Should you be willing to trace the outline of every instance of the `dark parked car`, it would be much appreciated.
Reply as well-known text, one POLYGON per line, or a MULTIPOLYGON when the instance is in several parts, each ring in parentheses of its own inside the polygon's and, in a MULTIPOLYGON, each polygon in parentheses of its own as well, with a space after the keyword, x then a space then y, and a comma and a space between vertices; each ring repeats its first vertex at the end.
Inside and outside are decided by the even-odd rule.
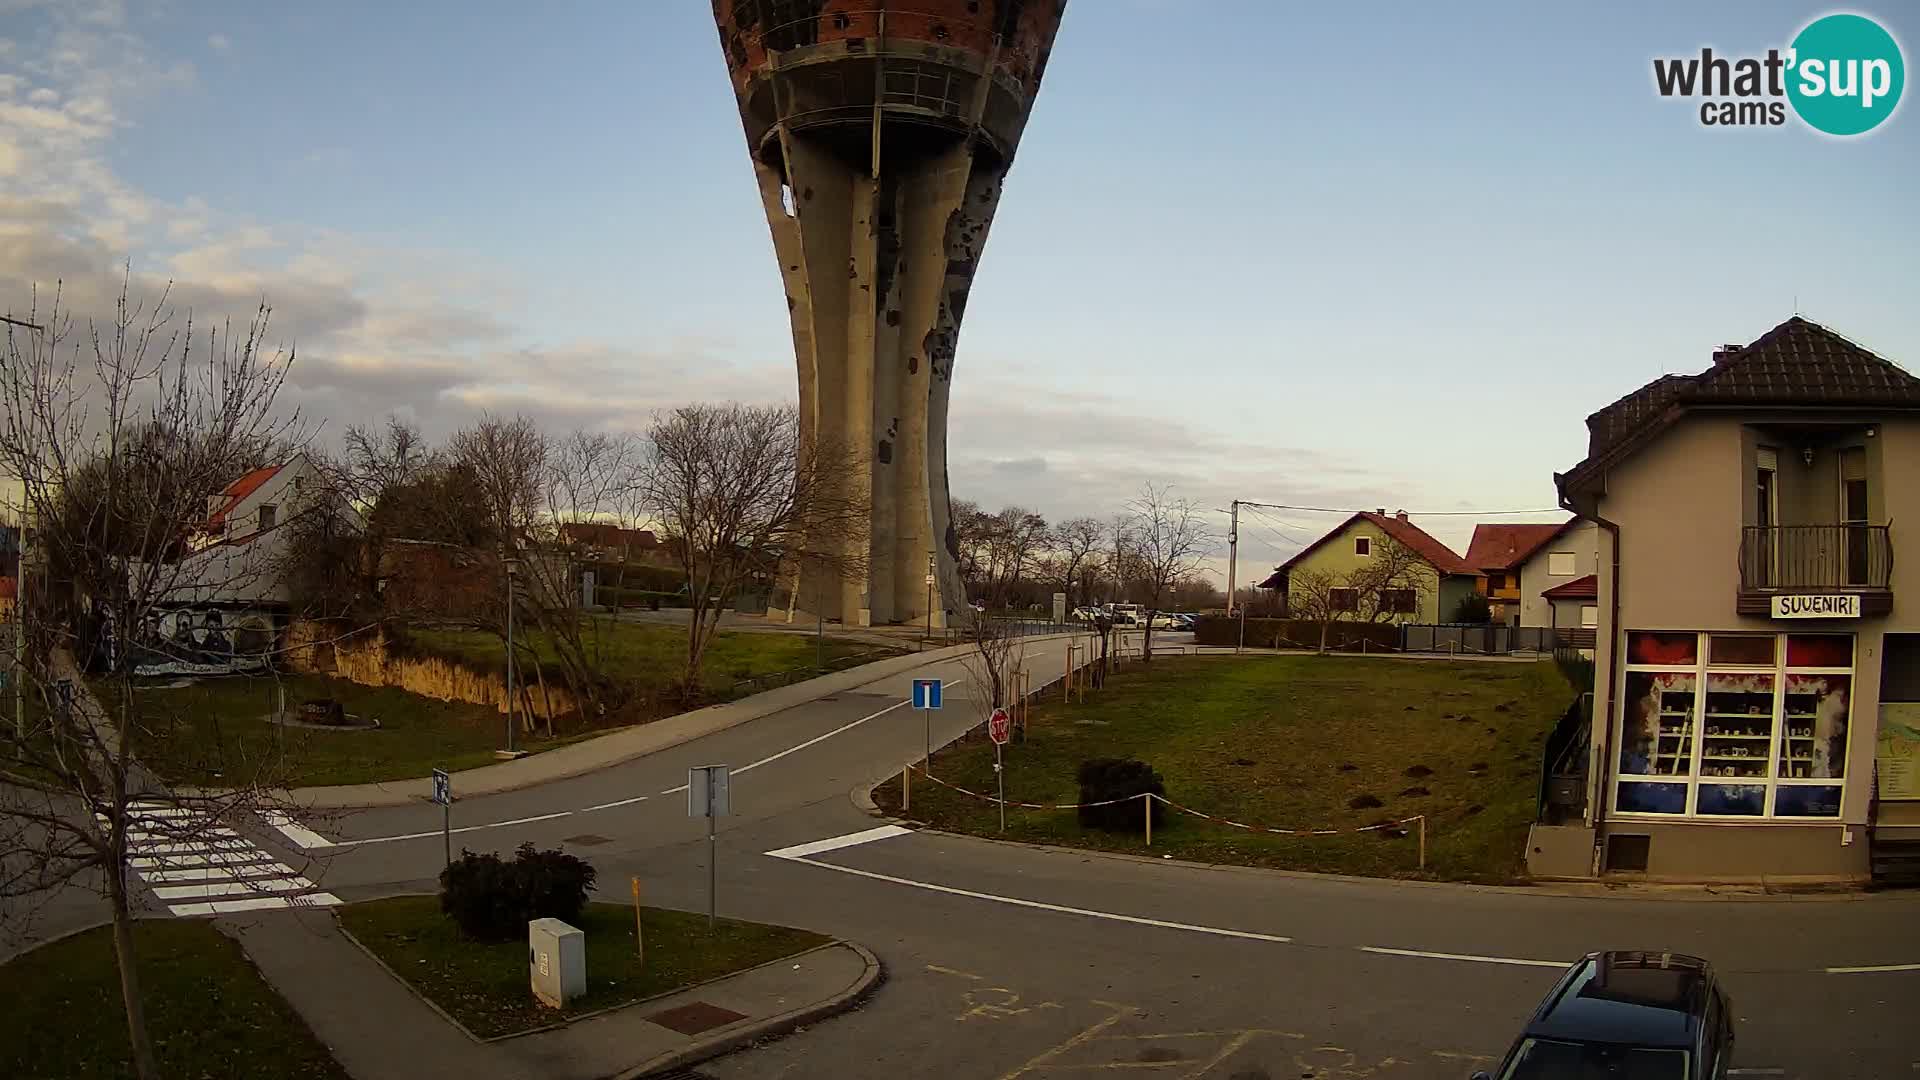
POLYGON ((1590 954, 1572 966, 1551 990, 1495 1073, 1475 1073, 1475 1080, 1723 1080, 1729 1068, 1734 1042, 1734 1024, 1727 997, 1705 959, 1674 953, 1615 951, 1590 954))

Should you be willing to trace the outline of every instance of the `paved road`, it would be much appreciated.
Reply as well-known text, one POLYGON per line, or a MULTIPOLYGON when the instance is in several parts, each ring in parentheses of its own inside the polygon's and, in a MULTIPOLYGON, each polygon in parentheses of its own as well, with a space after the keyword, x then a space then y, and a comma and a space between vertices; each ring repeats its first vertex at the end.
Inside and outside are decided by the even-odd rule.
MULTIPOLYGON (((702 823, 687 819, 681 789, 690 764, 732 763, 735 809, 716 842, 721 911, 845 936, 871 946, 889 966, 890 983, 859 1012, 703 1068, 722 1078, 845 1077, 1059 1078, 1141 1068, 1151 1076, 1219 1078, 1462 1077, 1503 1047, 1563 962, 1596 947, 1672 948, 1707 955, 1726 971, 1741 1023, 1739 1075, 1833 1078, 1919 1076, 1920 898, 1909 894, 1742 900, 1574 897, 1519 890, 1351 881, 1250 870, 1206 868, 891 830, 855 809, 847 793, 923 751, 926 717, 902 706, 911 674, 889 678, 588 776, 455 805, 456 846, 505 850, 523 840, 568 846, 596 862, 606 891, 622 896, 628 874, 640 876, 651 903, 703 907, 709 850, 702 823), (1890 964, 1917 965, 1903 971, 1829 972, 1890 964), (816 849, 821 841, 858 834, 864 841, 816 849)), ((269 831, 264 838, 309 878, 346 900, 430 885, 441 863, 440 810, 422 804, 309 823, 336 846, 303 850, 269 831)), ((979 721, 976 685, 953 686, 933 732, 940 743, 979 721)), ((1031 665, 1038 681, 1060 671, 1063 645, 1035 643, 1031 665)), ((924 674, 967 679, 966 665, 950 662, 924 674)))

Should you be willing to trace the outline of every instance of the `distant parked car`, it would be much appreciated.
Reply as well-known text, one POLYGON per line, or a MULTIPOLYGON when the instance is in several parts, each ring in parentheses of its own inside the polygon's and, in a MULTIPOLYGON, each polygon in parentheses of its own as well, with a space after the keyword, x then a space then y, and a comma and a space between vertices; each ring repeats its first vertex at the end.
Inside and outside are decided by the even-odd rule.
POLYGON ((1495 1073, 1475 1072, 1472 1080, 1558 1080, 1587 1077, 1626 1080, 1725 1080, 1734 1048, 1734 1023, 1729 1000, 1706 960, 1677 953, 1614 951, 1589 954, 1570 968, 1548 994, 1495 1073))
POLYGON ((1157 612, 1152 617, 1152 628, 1173 630, 1182 629, 1183 625, 1178 615, 1170 612, 1157 612))

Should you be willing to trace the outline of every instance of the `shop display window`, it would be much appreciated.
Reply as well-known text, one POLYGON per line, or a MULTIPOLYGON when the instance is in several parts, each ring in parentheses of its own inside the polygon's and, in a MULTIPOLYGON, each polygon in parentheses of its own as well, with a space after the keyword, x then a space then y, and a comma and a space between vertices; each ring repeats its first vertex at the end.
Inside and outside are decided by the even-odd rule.
POLYGON ((1827 668, 1850 669, 1853 663, 1853 636, 1841 634, 1793 634, 1787 636, 1786 665, 1790 668, 1827 668))
POLYGON ((1709 637, 1709 663, 1713 666, 1750 666, 1771 668, 1775 665, 1776 639, 1775 635, 1729 634, 1714 634, 1709 637))
POLYGON ((1843 788, 1836 785, 1783 785, 1776 788, 1774 813, 1775 817, 1815 817, 1838 818, 1843 788))
POLYGON ((1624 705, 1628 713, 1620 745, 1619 770, 1622 774, 1684 776, 1692 772, 1696 675, 1691 672, 1631 672, 1627 675, 1624 705))
POLYGON ((1846 634, 1685 633, 1628 632, 1628 661, 1618 707, 1615 809, 1622 813, 1734 818, 1833 818, 1839 816, 1848 749, 1855 640, 1846 634))
POLYGON ((1764 814, 1768 789, 1766 784, 1735 785, 1702 783, 1698 790, 1696 812, 1703 815, 1760 817, 1764 814))
POLYGON ((1629 632, 1628 637, 1627 662, 1631 665, 1693 667, 1697 661, 1698 635, 1693 632, 1629 632))
POLYGON ((1711 672, 1706 677, 1704 724, 1701 735, 1700 775, 1710 777, 1765 778, 1773 739, 1776 682, 1774 674, 1711 672))

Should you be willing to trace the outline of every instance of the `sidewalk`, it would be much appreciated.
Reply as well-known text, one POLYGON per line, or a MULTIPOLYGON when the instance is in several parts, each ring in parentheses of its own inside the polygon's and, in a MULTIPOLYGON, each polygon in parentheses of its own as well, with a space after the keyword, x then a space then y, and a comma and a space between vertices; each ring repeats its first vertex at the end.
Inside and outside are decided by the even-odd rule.
POLYGON ((688 1065, 851 1008, 880 981, 880 966, 867 951, 842 942, 673 994, 629 1005, 548 1031, 485 1042, 477 1041, 414 993, 342 932, 329 912, 310 910, 229 916, 220 920, 220 929, 234 939, 355 1080, 418 1080, 422 1076, 457 1076, 464 1080, 517 1080, 531 1075, 566 1080, 638 1077, 670 1067, 688 1065))
MULTIPOLYGON (((896 677, 925 665, 961 659, 971 653, 972 645, 958 645, 893 657, 645 724, 637 725, 526 757, 456 773, 454 787, 465 798, 510 791, 575 777, 663 750, 831 695, 896 677)), ((299 788, 290 793, 293 802, 304 809, 331 810, 405 805, 431 798, 431 779, 423 778, 357 785, 299 788)))

